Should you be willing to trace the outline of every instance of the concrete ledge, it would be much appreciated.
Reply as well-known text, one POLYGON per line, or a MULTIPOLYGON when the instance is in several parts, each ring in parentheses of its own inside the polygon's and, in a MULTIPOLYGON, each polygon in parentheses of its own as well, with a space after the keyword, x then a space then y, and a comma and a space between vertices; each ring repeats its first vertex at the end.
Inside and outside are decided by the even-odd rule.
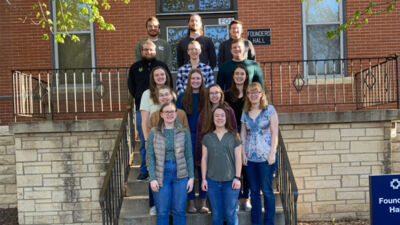
POLYGON ((279 123, 283 125, 296 124, 307 124, 330 123, 357 122, 363 122, 386 121, 394 120, 400 118, 400 110, 382 110, 360 111, 353 111, 331 112, 323 112, 301 113, 279 113, 279 123))
POLYGON ((9 130, 9 126, 0 126, 0 136, 8 136, 13 135, 9 130))
POLYGON ((89 120, 67 121, 48 121, 30 122, 12 123, 9 125, 10 129, 10 133, 18 134, 29 133, 47 133, 51 132, 55 133, 60 132, 76 132, 99 131, 108 131, 119 130, 122 119, 106 119, 102 120, 89 120))

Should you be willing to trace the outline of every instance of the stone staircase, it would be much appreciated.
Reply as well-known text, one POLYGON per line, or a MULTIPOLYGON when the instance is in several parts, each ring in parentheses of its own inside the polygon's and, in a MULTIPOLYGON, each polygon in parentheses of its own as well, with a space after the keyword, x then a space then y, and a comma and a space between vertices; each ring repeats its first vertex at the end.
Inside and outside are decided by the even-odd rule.
MULTIPOLYGON (((131 168, 127 184, 126 196, 123 201, 118 224, 123 225, 156 225, 156 216, 149 216, 148 181, 140 181, 136 180, 139 172, 139 158, 138 149, 135 149, 134 156, 133 165, 131 168)), ((187 214, 187 224, 194 225, 211 225, 211 213, 205 214, 195 213, 197 214, 187 214)), ((285 225, 283 209, 281 205, 281 201, 278 192, 275 193, 276 201, 276 208, 275 225, 285 225)), ((251 225, 251 219, 250 212, 238 211, 239 225, 251 225)))

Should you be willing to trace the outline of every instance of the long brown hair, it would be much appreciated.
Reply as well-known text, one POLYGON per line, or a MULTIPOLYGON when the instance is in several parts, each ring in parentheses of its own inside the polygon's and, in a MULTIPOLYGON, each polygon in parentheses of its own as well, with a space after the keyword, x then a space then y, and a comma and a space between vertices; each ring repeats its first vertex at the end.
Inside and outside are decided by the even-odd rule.
POLYGON ((224 111, 226 119, 225 126, 225 127, 229 133, 233 135, 233 136, 238 142, 240 139, 239 135, 237 131, 232 127, 231 120, 230 116, 226 109, 225 109, 223 105, 218 105, 212 112, 212 119, 211 124, 209 127, 209 128, 206 133, 210 133, 216 130, 216 128, 213 117, 217 109, 221 109, 224 111))
POLYGON ((202 82, 200 87, 199 94, 199 104, 198 111, 199 111, 204 108, 204 99, 207 99, 207 93, 205 88, 205 84, 203 75, 200 69, 194 68, 189 73, 188 78, 188 82, 186 90, 183 97, 182 98, 182 105, 185 111, 188 115, 190 115, 194 112, 192 112, 193 91, 192 87, 190 83, 193 74, 196 73, 200 74, 202 82))
POLYGON ((160 69, 164 71, 166 78, 166 83, 165 81, 164 85, 170 85, 170 79, 169 74, 165 68, 161 66, 155 66, 157 67, 153 68, 150 74, 149 88, 150 92, 150 97, 152 100, 154 104, 159 104, 159 102, 157 96, 157 85, 154 79, 154 74, 156 70, 160 69))
POLYGON ((212 103, 210 100, 210 91, 212 87, 216 87, 221 96, 218 106, 223 106, 224 104, 224 93, 220 86, 217 84, 212 84, 214 85, 209 86, 207 92, 208 97, 205 99, 204 100, 204 107, 202 111, 201 110, 202 116, 202 122, 201 120, 202 126, 201 133, 207 133, 208 129, 209 130, 212 123, 213 112, 212 103))
POLYGON ((246 96, 244 105, 243 110, 246 113, 250 111, 251 107, 251 103, 249 99, 248 94, 249 92, 258 91, 262 94, 260 101, 259 109, 264 110, 267 108, 268 100, 267 102, 267 97, 260 83, 256 82, 250 83, 246 91, 246 96))
POLYGON ((232 76, 232 84, 230 88, 226 91, 228 92, 231 98, 232 102, 236 102, 239 98, 239 95, 240 93, 235 83, 233 78, 234 74, 237 69, 242 69, 245 71, 246 75, 245 81, 243 85, 243 92, 244 98, 246 94, 246 90, 249 84, 249 74, 247 68, 244 64, 239 64, 234 67, 234 68, 232 76))
POLYGON ((168 106, 173 106, 175 109, 175 113, 177 110, 175 103, 171 102, 167 102, 169 103, 164 103, 161 107, 159 111, 159 120, 156 127, 158 131, 161 131, 163 129, 164 125, 164 120, 161 116, 162 112, 163 114, 163 109, 168 106))
MULTIPOLYGON (((195 14, 191 14, 188 20, 188 24, 193 16, 198 16, 200 18, 201 24, 202 25, 201 28, 201 35, 204 35, 204 30, 202 17, 198 14, 194 13, 195 14)), ((190 29, 188 26, 187 36, 189 37, 190 35, 190 29)))

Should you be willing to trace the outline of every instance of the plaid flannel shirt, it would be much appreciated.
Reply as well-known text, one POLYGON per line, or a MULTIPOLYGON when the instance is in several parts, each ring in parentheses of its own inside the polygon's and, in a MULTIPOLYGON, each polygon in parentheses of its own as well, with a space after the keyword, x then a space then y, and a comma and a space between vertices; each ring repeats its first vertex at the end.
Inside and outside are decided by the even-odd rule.
MULTIPOLYGON (((177 80, 177 84, 176 86, 177 92, 178 97, 180 94, 185 92, 187 86, 187 82, 189 73, 193 66, 189 63, 182 66, 178 69, 177 80)), ((204 78, 205 86, 207 89, 210 85, 214 84, 214 73, 210 66, 203 63, 199 62, 197 68, 201 70, 204 78)))

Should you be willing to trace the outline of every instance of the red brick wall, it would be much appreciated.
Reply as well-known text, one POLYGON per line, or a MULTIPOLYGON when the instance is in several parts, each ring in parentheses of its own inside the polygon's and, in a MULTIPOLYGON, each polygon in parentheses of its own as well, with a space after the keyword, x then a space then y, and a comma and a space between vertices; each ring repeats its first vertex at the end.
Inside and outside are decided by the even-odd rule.
MULTIPOLYGON (((296 60, 302 58, 301 4, 299 0, 273 0, 267 1, 245 0, 238 0, 238 18, 243 21, 245 30, 252 28, 271 28, 271 46, 256 46, 257 61, 296 60)), ((146 33, 144 25, 146 18, 155 15, 155 0, 133 0, 127 5, 121 2, 112 2, 110 11, 103 12, 106 21, 115 24, 116 31, 110 32, 98 29, 96 24, 95 36, 96 40, 96 59, 98 67, 108 67, 129 66, 133 63, 134 51, 137 41, 146 37, 146 33)), ((25 16, 19 11, 13 10, 9 13, 0 13, 0 47, 2 51, 0 63, 0 96, 12 96, 11 79, 11 69, 51 68, 52 64, 50 41, 41 40, 41 27, 31 25, 28 20, 24 25, 16 18, 25 16)), ((383 56, 394 53, 400 53, 400 4, 397 9, 392 14, 379 16, 369 19, 370 23, 361 30, 351 28, 347 33, 346 57, 356 57, 383 56)), ((0 102, 0 124, 6 124, 13 120, 12 99, 1 97, 0 102)), ((356 9, 364 8, 368 1, 346 1, 346 17, 350 18, 356 9)), ((23 11, 29 11, 32 3, 28 1, 14 0, 13 3, 23 11)), ((6 1, 0 1, 0 7, 3 12, 6 5, 6 1)))

